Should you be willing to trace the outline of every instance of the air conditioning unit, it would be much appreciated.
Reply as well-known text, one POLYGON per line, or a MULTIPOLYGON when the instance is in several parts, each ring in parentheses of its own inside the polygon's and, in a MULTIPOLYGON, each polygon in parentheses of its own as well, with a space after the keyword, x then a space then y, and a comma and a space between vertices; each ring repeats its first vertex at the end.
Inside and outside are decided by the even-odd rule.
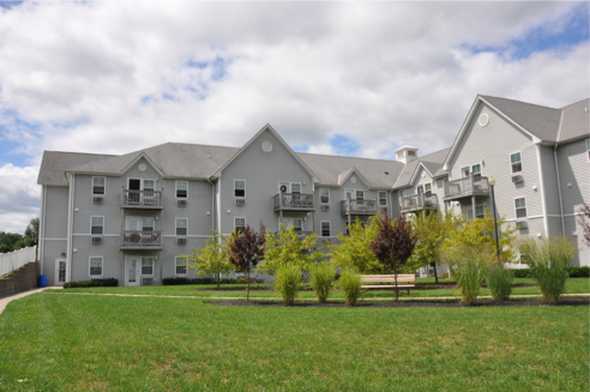
POLYGON ((242 207, 244 206, 246 201, 245 200, 244 198, 236 198, 235 200, 234 198, 235 205, 238 207, 242 207))
POLYGON ((102 241, 102 236, 94 235, 91 238, 93 246, 94 245, 99 245, 102 241))
POLYGON ((187 200, 185 199, 177 199, 177 206, 182 208, 186 206, 187 204, 187 200))
POLYGON ((187 241, 187 238, 185 237, 177 237, 177 244, 180 245, 185 245, 187 241))
POLYGON ((513 175, 512 178, 512 182, 515 184, 520 184, 524 183, 524 179, 522 175, 513 175))
POLYGON ((322 205, 320 206, 320 210, 321 212, 325 212, 329 211, 329 205, 322 205))
POLYGON ((102 195, 93 195, 93 197, 92 199, 94 204, 101 204, 103 202, 104 196, 102 195))

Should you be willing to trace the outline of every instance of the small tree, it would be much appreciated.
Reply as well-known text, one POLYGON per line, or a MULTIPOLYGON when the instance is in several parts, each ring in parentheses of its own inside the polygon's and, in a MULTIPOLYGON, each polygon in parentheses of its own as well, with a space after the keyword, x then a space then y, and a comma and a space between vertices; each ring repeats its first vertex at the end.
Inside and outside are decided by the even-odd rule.
POLYGON ((340 235, 338 243, 331 247, 331 261, 335 266, 339 267, 343 270, 353 270, 362 273, 375 273, 382 272, 382 266, 372 250, 372 243, 376 237, 379 230, 378 217, 373 217, 367 224, 363 224, 361 221, 357 220, 350 225, 348 235, 340 235))
POLYGON ((247 284, 246 295, 246 300, 249 301, 250 283, 250 275, 251 269, 257 265, 264 255, 264 245, 265 239, 264 228, 263 226, 258 234, 247 225, 244 229, 236 230, 229 236, 228 245, 229 259, 237 272, 246 273, 247 284))
POLYGON ((213 233, 205 246, 199 249, 194 249, 190 258, 191 267, 196 270, 198 274, 205 275, 214 275, 216 280, 217 288, 220 289, 221 274, 229 272, 232 270, 232 265, 229 260, 227 244, 221 240, 217 233, 213 233))
POLYGON ((297 234, 293 228, 288 228, 281 226, 278 233, 266 233, 264 260, 258 268, 261 271, 274 275, 279 268, 289 266, 296 266, 302 271, 306 271, 316 262, 321 258, 321 254, 316 250, 317 240, 316 236, 312 234, 302 237, 297 234))
POLYGON ((438 265, 441 260, 441 249, 443 243, 453 230, 455 225, 455 220, 449 213, 443 217, 440 213, 431 213, 427 214, 421 214, 417 216, 413 223, 413 227, 417 240, 416 246, 408 263, 413 271, 421 267, 433 266, 434 272, 435 282, 438 283, 438 265))
POLYGON ((584 204, 580 209, 581 214, 583 214, 579 217, 579 221, 583 229, 584 237, 586 244, 590 246, 590 205, 586 204, 584 204))
POLYGON ((372 243, 372 249, 376 257, 383 265, 385 271, 392 271, 395 275, 395 284, 396 300, 399 300, 399 291, 397 277, 401 268, 411 256, 416 243, 416 238, 413 232, 411 224, 405 220, 403 216, 392 222, 387 216, 379 218, 378 225, 378 232, 376 237, 372 243))

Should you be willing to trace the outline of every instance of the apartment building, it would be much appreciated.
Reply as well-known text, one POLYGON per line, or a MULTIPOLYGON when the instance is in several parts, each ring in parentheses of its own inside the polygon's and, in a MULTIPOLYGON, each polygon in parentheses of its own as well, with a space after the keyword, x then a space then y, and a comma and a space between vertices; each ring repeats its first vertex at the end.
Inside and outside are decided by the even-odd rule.
POLYGON ((263 126, 242 148, 174 143, 168 143, 122 155, 104 155, 51 151, 44 152, 38 182, 42 187, 40 251, 42 273, 54 284, 87 279, 113 277, 125 285, 155 284, 165 277, 194 276, 183 257, 206 242, 212 232, 224 235, 246 225, 274 231, 284 224, 303 234, 314 232, 323 240, 334 241, 352 221, 383 213, 394 216, 429 210, 460 213, 469 218, 481 216, 489 205, 489 180, 495 180, 498 214, 517 227, 520 235, 538 238, 553 235, 566 235, 578 246, 577 264, 590 265, 590 254, 583 240, 577 217, 579 206, 590 201, 590 131, 587 99, 559 109, 555 109, 501 98, 477 96, 452 146, 420 157, 415 147, 407 146, 398 149, 395 161, 301 153, 296 153, 270 125, 263 126))

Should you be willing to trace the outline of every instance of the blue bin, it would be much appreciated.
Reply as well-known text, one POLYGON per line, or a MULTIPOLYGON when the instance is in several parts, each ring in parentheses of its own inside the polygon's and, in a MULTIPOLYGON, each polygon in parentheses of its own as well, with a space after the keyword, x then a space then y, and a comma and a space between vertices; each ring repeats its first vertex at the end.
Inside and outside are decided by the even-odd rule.
POLYGON ((42 288, 48 286, 48 277, 45 275, 40 275, 38 279, 38 287, 42 288))

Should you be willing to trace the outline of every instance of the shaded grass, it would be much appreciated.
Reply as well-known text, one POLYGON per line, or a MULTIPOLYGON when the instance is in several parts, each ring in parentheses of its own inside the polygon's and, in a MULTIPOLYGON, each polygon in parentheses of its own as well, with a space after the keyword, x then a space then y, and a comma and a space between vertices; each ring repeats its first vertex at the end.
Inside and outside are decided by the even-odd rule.
POLYGON ((179 299, 133 298, 60 295, 43 293, 11 303, 0 320, 0 390, 20 391, 97 390, 133 391, 138 390, 248 390, 308 391, 421 390, 544 391, 551 390, 588 391, 589 349, 588 307, 522 307, 386 309, 342 308, 222 307, 179 299))

